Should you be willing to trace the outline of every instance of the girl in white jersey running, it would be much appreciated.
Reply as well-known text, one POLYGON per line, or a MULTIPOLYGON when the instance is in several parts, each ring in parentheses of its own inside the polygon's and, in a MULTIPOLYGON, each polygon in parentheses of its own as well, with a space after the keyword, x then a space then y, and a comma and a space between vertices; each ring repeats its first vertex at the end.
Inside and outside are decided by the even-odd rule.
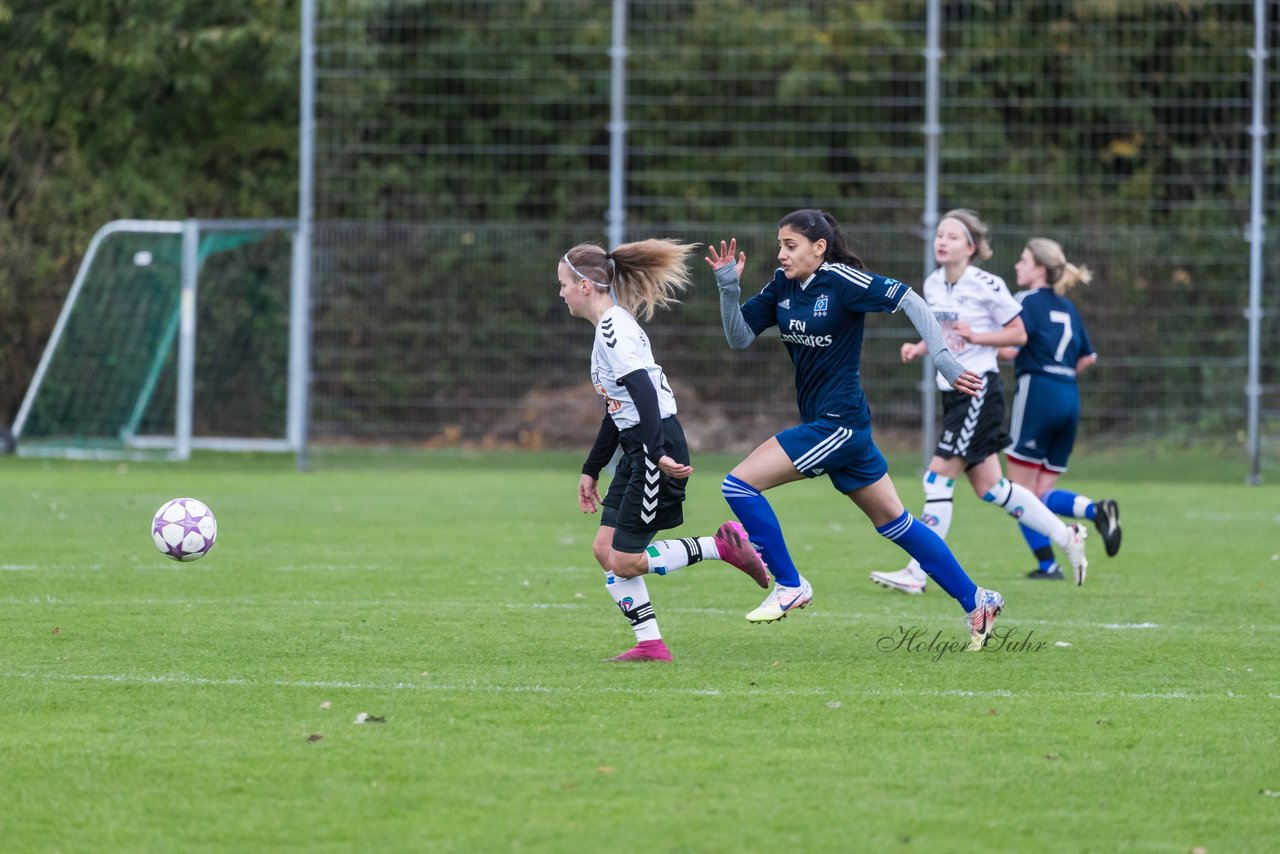
MULTIPOLYGON (((1023 345, 1028 340, 1019 305, 1002 279, 977 267, 972 261, 991 258, 987 225, 970 209, 955 209, 944 215, 937 227, 933 248, 939 268, 927 277, 923 287, 925 299, 942 328, 948 350, 965 368, 984 377, 983 391, 973 398, 956 393, 938 376, 938 386, 943 392, 943 427, 923 482, 925 497, 923 520, 945 539, 951 523, 955 481, 963 471, 977 495, 1062 548, 1072 567, 1076 584, 1084 583, 1087 567, 1084 544, 1088 532, 1078 524, 1066 525, 1031 491, 1004 478, 998 454, 1010 444, 1004 429, 1004 397, 997 364, 998 348, 1023 345)), ((874 583, 910 594, 924 593, 928 578, 914 560, 902 570, 869 574, 874 583)), ((930 352, 925 341, 903 343, 901 359, 908 363, 930 352)))
POLYGON ((609 661, 671 661, 671 654, 662 639, 643 577, 647 574, 663 575, 705 559, 721 559, 746 573, 762 587, 768 587, 768 571, 738 521, 725 522, 715 535, 650 542, 659 531, 681 526, 686 480, 693 471, 683 431, 677 418, 675 398, 660 366, 655 363, 649 341, 636 318, 650 319, 655 307, 668 307, 688 285, 689 275, 685 261, 696 245, 654 239, 624 244, 609 252, 592 243, 578 244, 562 256, 558 265, 559 293, 572 315, 590 320, 596 327, 591 364, 591 381, 602 398, 605 412, 593 447, 583 467, 576 496, 584 513, 603 512, 592 550, 605 573, 606 587, 635 632, 636 646, 609 661), (620 446, 622 453, 606 496, 599 496, 599 475, 620 446))

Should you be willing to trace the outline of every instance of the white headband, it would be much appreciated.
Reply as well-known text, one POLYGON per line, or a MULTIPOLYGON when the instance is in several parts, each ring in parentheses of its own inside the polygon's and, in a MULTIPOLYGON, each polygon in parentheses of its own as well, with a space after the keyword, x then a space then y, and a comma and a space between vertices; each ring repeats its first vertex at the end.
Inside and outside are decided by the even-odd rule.
POLYGON ((610 287, 608 284, 598 282, 586 276, 575 267, 569 259, 566 252, 562 259, 571 271, 578 279, 590 282, 593 286, 602 290, 608 291, 610 287))
POLYGON ((949 217, 943 217, 952 219, 959 223, 965 236, 966 236, 969 245, 976 247, 976 243, 970 230, 962 220, 954 216, 949 217))

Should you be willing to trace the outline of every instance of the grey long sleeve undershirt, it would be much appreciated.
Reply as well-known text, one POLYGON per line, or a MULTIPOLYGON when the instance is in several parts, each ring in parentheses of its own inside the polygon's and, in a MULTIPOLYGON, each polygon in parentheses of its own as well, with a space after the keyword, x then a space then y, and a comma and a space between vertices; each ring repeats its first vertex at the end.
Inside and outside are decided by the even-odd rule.
POLYGON ((757 337, 746 322, 741 311, 739 278, 734 264, 728 264, 714 270, 720 297, 720 310, 723 327, 727 341, 732 349, 746 349, 757 337))
MULTIPOLYGON (((914 290, 908 290, 899 305, 925 342, 939 372, 952 385, 965 369, 948 350, 940 327, 925 301, 914 290)), ((720 310, 723 328, 730 347, 734 349, 746 349, 757 337, 745 320, 741 312, 739 279, 734 265, 728 264, 714 270, 720 297, 720 310)))
POLYGON ((904 311, 924 341, 937 369, 952 386, 965 369, 946 347, 941 328, 929 307, 922 297, 913 290, 909 290, 899 304, 899 308, 904 311))

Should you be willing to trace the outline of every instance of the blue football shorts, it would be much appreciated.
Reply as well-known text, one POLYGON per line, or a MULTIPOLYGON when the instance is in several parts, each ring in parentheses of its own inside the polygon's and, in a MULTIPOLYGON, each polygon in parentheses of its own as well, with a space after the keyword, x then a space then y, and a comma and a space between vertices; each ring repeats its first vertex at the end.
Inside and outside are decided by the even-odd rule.
POLYGON ((809 478, 826 475, 838 491, 845 494, 873 484, 882 478, 888 471, 887 462, 873 441, 870 427, 858 428, 842 422, 827 420, 819 420, 799 425, 779 433, 775 436, 799 473, 809 478))
POLYGON ((1066 471, 1077 433, 1080 411, 1079 391, 1077 384, 1037 374, 1022 374, 1017 379, 1017 387, 1011 412, 1010 442, 1005 451, 1012 459, 1031 465, 1038 465, 1049 471, 1061 473, 1066 471))

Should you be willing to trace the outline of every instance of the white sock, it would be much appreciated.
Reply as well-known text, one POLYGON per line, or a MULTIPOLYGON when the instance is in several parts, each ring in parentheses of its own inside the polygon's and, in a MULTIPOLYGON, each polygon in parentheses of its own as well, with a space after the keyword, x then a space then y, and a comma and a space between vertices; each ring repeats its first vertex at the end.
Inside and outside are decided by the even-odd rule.
MULTIPOLYGON (((924 509, 920 520, 945 540, 952 521, 955 480, 928 470, 922 479, 925 496, 924 509)), ((919 563, 913 558, 906 568, 916 576, 922 578, 925 574, 919 563)))
POLYGON ((661 639, 661 635, 643 576, 631 578, 618 578, 612 573, 606 573, 606 586, 611 596, 631 625, 638 641, 661 639))
POLYGON ((706 559, 719 559, 720 556, 713 537, 702 537, 661 540, 651 544, 646 549, 650 572, 660 576, 706 559))
POLYGON ((1046 505, 1029 490, 1002 477, 999 482, 982 498, 1000 507, 1011 516, 1029 528, 1042 534, 1062 548, 1071 541, 1071 531, 1046 505))
POLYGON ((945 540, 952 521, 955 480, 929 470, 922 479, 925 496, 924 510, 920 520, 945 540))

